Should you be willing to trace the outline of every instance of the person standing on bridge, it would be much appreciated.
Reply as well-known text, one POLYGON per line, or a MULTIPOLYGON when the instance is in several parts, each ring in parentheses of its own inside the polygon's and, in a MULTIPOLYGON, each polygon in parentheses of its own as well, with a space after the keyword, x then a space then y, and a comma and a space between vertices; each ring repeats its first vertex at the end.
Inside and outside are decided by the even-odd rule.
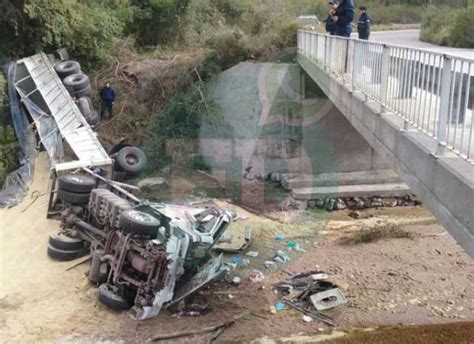
POLYGON ((354 18, 354 10, 355 6, 354 5, 353 0, 344 0, 339 4, 338 4, 336 9, 335 14, 332 18, 336 25, 336 35, 344 37, 350 37, 352 30, 352 22, 354 18))
POLYGON ((365 40, 369 40, 370 30, 370 26, 371 20, 367 13, 367 10, 365 6, 361 6, 360 8, 359 6, 360 14, 359 20, 357 26, 359 39, 365 40))
POLYGON ((105 118, 112 118, 113 110, 113 106, 115 102, 116 98, 116 95, 114 90, 110 87, 110 83, 107 82, 105 87, 103 87, 100 91, 101 107, 100 114, 100 118, 103 119, 104 114, 107 110, 108 116, 105 118))
POLYGON ((336 25, 332 17, 335 15, 336 10, 337 6, 337 2, 335 1, 329 1, 330 8, 329 13, 326 19, 324 20, 325 24, 325 28, 327 32, 331 35, 335 35, 336 33, 336 25))

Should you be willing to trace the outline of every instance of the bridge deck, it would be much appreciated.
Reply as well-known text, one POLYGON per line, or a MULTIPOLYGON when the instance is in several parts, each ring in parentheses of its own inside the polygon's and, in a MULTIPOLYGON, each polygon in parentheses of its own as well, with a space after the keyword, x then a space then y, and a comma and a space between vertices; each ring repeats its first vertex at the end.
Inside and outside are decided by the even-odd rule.
POLYGON ((470 255, 474 257, 474 154, 473 115, 472 111, 474 60, 453 57, 421 50, 324 35, 300 30, 298 37, 298 61, 303 70, 311 77, 354 127, 374 149, 385 155, 395 170, 447 230, 470 255))

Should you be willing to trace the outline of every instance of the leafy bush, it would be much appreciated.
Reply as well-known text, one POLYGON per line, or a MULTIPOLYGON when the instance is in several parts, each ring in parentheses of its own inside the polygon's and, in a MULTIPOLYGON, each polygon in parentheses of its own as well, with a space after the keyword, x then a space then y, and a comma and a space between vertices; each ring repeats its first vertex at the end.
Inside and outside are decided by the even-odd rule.
POLYGON ((249 0, 241 0, 237 1, 233 0, 211 0, 213 4, 217 7, 218 10, 222 13, 229 19, 239 19, 245 13, 251 11, 252 7, 252 2, 249 0))
POLYGON ((423 7, 419 6, 405 5, 395 5, 385 6, 382 4, 375 4, 371 5, 367 5, 369 13, 374 24, 398 23, 405 24, 420 23, 422 18, 423 7))
POLYGON ((211 36, 207 42, 208 47, 214 50, 217 61, 219 65, 222 69, 226 69, 241 61, 248 59, 250 56, 250 45, 248 41, 248 37, 241 31, 237 29, 225 29, 211 36))
POLYGON ((217 105, 209 98, 205 84, 199 82, 193 85, 189 91, 181 93, 174 97, 155 119, 148 133, 143 146, 145 152, 149 160, 146 168, 151 172, 169 162, 170 158, 166 156, 166 146, 169 141, 179 139, 189 140, 189 145, 194 147, 195 141, 199 136, 201 124, 205 121, 216 121, 217 115, 217 105))
POLYGON ((3 4, 4 7, 0 13, 0 28, 2 32, 0 39, 0 44, 5 49, 0 56, 23 56, 32 54, 39 50, 52 51, 60 47, 67 47, 73 56, 83 59, 91 64, 102 61, 107 57, 108 50, 114 41, 115 37, 120 36, 125 24, 124 7, 117 7, 113 1, 84 1, 52 0, 20 0, 15 5, 3 4))
POLYGON ((450 28, 450 42, 453 46, 469 48, 474 48, 474 27, 473 23, 474 13, 474 5, 472 5, 466 9, 458 11, 453 23, 450 28))
POLYGON ((0 126, 0 186, 3 184, 7 174, 17 167, 18 163, 17 156, 18 149, 19 147, 12 127, 8 126, 0 126))
POLYGON ((179 25, 181 16, 188 6, 189 0, 130 0, 130 8, 132 15, 132 19, 128 24, 126 28, 126 32, 135 35, 138 42, 145 45, 153 44, 168 43, 175 37, 176 30, 179 25))
POLYGON ((474 5, 472 5, 467 8, 440 8, 432 7, 428 8, 423 18, 420 35, 420 39, 424 41, 430 42, 435 44, 470 48, 474 48, 474 28, 472 24, 472 19, 474 15, 474 5))

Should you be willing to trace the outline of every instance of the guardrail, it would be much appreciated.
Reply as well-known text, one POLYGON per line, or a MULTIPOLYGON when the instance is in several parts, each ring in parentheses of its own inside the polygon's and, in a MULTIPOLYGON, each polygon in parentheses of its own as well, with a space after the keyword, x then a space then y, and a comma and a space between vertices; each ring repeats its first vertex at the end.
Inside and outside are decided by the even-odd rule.
POLYGON ((353 91, 360 92, 367 98, 380 104, 382 113, 389 111, 397 114, 405 120, 405 129, 414 128, 436 139, 438 143, 437 154, 443 154, 446 148, 474 164, 474 120, 473 115, 474 73, 474 60, 426 50, 342 37, 325 35, 310 31, 298 31, 298 52, 318 65, 346 85, 353 91))

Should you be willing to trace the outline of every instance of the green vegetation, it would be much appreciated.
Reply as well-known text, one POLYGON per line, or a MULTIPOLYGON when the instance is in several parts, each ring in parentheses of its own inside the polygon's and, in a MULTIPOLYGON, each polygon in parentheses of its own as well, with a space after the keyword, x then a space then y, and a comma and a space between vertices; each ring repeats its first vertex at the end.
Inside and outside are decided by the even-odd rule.
POLYGON ((472 22, 474 15, 474 2, 471 2, 466 8, 452 7, 430 7, 423 17, 420 39, 429 42, 436 44, 468 48, 474 48, 474 26, 472 22))
POLYGON ((189 91, 180 93, 172 99, 155 119, 144 142, 143 148, 148 157, 149 162, 147 168, 149 172, 154 172, 158 168, 170 162, 170 154, 177 158, 176 152, 193 153, 193 148, 199 136, 201 124, 205 121, 210 122, 217 121, 218 112, 216 106, 208 96, 205 84, 197 82, 192 86, 189 91))
MULTIPOLYGON (((101 86, 106 79, 118 90, 119 98, 115 107, 118 116, 103 125, 100 130, 101 139, 112 145, 120 136, 136 144, 143 143, 151 158, 150 168, 154 168, 165 161, 166 142, 178 138, 196 139, 203 121, 219 120, 215 106, 207 98, 204 83, 215 74, 244 60, 275 61, 289 62, 294 60, 297 28, 304 24, 297 19, 301 14, 316 14, 321 20, 326 17, 328 9, 327 0, 64 0, 18 0, 0 1, 0 63, 12 58, 30 55, 39 51, 51 52, 61 47, 68 48, 70 55, 79 60, 84 70, 90 73, 95 88, 101 86), (131 75, 125 67, 128 64, 143 64, 142 72, 131 75), (139 89, 140 79, 147 75, 148 95, 139 89), (151 64, 157 68, 146 69, 151 64)), ((419 24, 425 3, 435 3, 439 0, 356 0, 356 6, 366 4, 375 25, 419 24)), ((463 27, 470 20, 469 15, 463 14, 454 24, 463 27)), ((456 38, 453 30, 452 39, 460 40, 467 37, 456 38)))
POLYGON ((122 15, 121 8, 116 5, 108 5, 119 1, 97 1, 91 0, 87 1, 59 0, 19 0, 14 2, 8 1, 2 1, 0 8, 0 45, 2 49, 0 53, 0 61, 9 57, 29 55, 41 50, 52 51, 60 47, 67 47, 71 53, 91 65, 105 59, 109 48, 124 29, 126 22, 122 15))
POLYGON ((9 172, 16 168, 18 164, 17 158, 17 154, 19 147, 12 127, 8 126, 0 126, 0 185, 2 185, 5 179, 9 172))

